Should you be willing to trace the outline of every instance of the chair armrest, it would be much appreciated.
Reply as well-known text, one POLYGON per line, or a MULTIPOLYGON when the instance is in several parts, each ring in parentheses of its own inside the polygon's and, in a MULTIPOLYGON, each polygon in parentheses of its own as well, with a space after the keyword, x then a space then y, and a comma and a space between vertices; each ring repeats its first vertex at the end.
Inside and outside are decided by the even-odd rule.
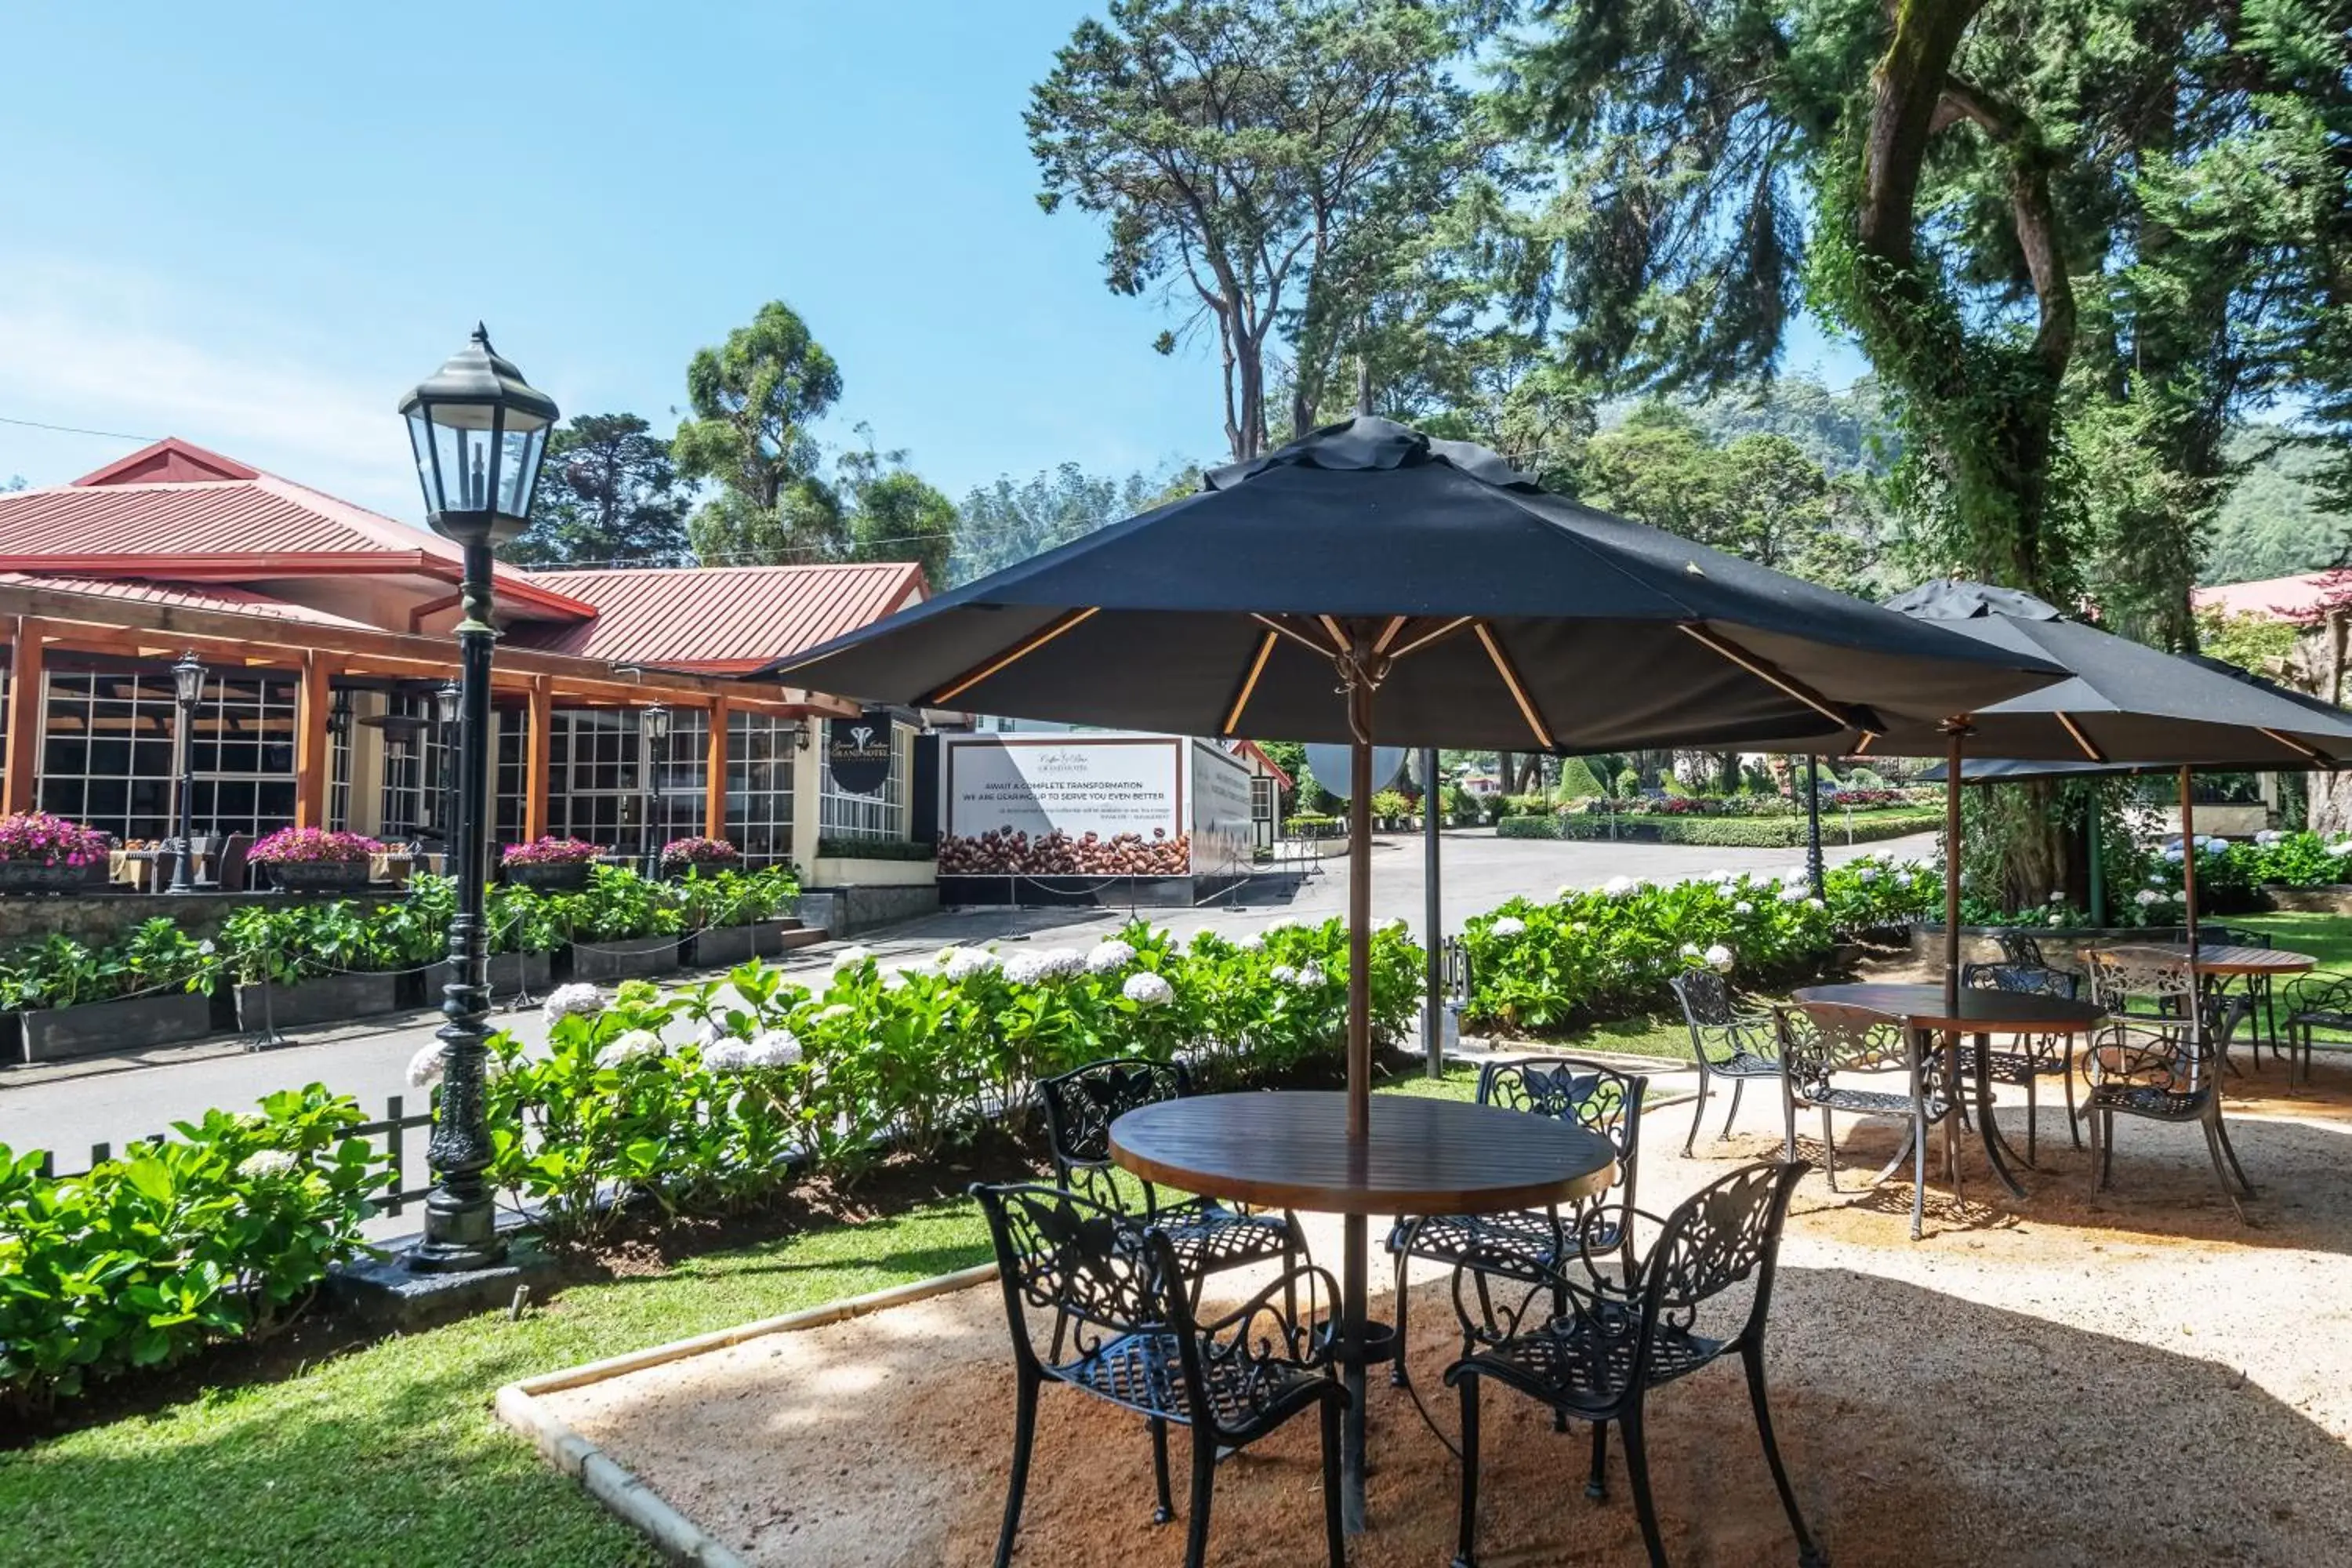
POLYGON ((1273 1279, 1243 1305, 1196 1329, 1206 1356, 1213 1361, 1244 1354, 1255 1361, 1281 1361, 1304 1368, 1321 1368, 1331 1364, 1340 1292, 1335 1278, 1322 1267, 1303 1261, 1273 1279))

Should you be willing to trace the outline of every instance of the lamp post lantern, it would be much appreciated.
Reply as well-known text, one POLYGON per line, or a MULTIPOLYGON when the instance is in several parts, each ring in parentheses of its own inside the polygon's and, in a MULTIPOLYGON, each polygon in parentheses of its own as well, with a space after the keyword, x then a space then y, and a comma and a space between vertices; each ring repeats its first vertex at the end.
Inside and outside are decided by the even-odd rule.
POLYGON ((201 701, 206 671, 194 651, 188 649, 172 667, 177 715, 177 771, 175 809, 176 839, 173 847, 173 868, 168 891, 176 895, 192 892, 191 869, 193 831, 194 731, 196 711, 201 701))
POLYGON ((491 349, 485 327, 478 326, 467 343, 402 400, 430 527, 462 549, 457 777, 453 866, 458 894, 447 950, 456 978, 445 988, 441 1089, 428 1152, 436 1184, 426 1201, 423 1237, 405 1260, 421 1271, 455 1271, 495 1266, 506 1257, 485 1175, 493 1153, 483 1099, 485 1042, 489 1008, 485 900, 491 662, 497 633, 493 622, 493 548, 519 537, 527 525, 549 432, 560 415, 556 405, 491 349))
POLYGON ((440 756, 436 826, 443 845, 445 872, 454 863, 457 815, 453 758, 462 704, 462 689, 456 679, 446 680, 435 692, 435 706, 440 756))
POLYGON ((646 865, 647 877, 659 877, 662 845, 667 837, 667 804, 662 792, 664 765, 667 760, 671 715, 666 705, 656 700, 640 710, 640 724, 647 748, 646 778, 648 795, 646 816, 646 865))

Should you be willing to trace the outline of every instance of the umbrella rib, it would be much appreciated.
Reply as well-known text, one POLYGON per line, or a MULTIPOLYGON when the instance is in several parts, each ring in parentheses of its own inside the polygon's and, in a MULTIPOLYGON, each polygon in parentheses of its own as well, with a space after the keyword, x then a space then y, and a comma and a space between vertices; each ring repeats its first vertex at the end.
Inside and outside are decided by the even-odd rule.
POLYGON ((1300 631, 1268 615, 1253 612, 1250 617, 1274 632, 1291 638, 1326 659, 1340 658, 1340 650, 1321 644, 1300 631))
POLYGON ((1712 651, 1823 716, 1840 728, 1854 727, 1851 716, 1837 710, 1819 696, 1775 669, 1770 664, 1701 626, 1692 623, 1677 623, 1684 632, 1712 651))
POLYGON ((926 705, 940 706, 1039 648, 1098 613, 1100 606, 1087 606, 1067 613, 994 658, 972 669, 932 693, 926 705))
POLYGON ((1244 710, 1277 640, 1276 632, 1268 629, 1264 636, 1222 730, 1223 734, 1229 737, 1235 733, 1244 710))
POLYGON ((1399 614, 1391 618, 1374 644, 1373 651, 1377 654, 1386 654, 1391 643, 1407 624, 1410 617, 1399 614))
POLYGON ((2332 768, 2333 764, 2321 752, 2282 732, 2266 728, 2260 728, 2259 732, 2284 747, 2300 754, 2309 761, 2332 768))
POLYGON ((1392 663, 1458 630, 1474 620, 1474 616, 1464 616, 1453 619, 1396 648, 1391 656, 1392 663))
POLYGON ((1475 630, 1497 672, 1509 690, 1524 719, 1543 750, 1549 751, 1554 747, 1554 741, 1489 625, 1482 621, 1475 623, 1475 630))
POLYGON ((2055 717, 2085 754, 2090 762, 2104 763, 2108 760, 2099 748, 2094 744, 2071 716, 2063 710, 2053 710, 2055 717))

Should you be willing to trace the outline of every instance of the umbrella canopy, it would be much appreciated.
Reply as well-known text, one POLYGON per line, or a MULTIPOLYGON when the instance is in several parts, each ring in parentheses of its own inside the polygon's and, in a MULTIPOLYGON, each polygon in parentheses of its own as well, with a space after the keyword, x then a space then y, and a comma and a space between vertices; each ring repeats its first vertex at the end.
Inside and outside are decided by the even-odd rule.
MULTIPOLYGON (((1888 601, 1888 608, 1945 626, 2013 655, 2039 654, 2072 670, 2073 678, 1979 710, 1969 721, 1968 751, 2015 762, 2063 762, 2289 769, 2352 761, 2352 714, 2271 683, 2217 659, 2174 655, 2062 616, 2054 607, 2022 592, 1970 582, 1937 580, 1888 601)), ((1886 755, 1941 755, 1948 741, 1938 726, 1896 724, 1873 737, 1855 732, 1830 750, 1886 755)), ((1777 750, 1822 751, 1822 743, 1793 738, 1777 750)))
POLYGON ((1871 731, 1973 710, 2062 673, 2043 654, 1973 640, 1546 493, 1492 452, 1363 416, 1254 461, 1210 472, 1202 491, 1083 538, 769 668, 843 694, 1050 720, 1202 734, 1251 733, 1351 742, 1360 739, 1333 688, 1334 661, 1350 661, 1379 690, 1373 731, 1382 743, 1585 752, 1673 745, 1729 746, 1776 735, 1871 731))

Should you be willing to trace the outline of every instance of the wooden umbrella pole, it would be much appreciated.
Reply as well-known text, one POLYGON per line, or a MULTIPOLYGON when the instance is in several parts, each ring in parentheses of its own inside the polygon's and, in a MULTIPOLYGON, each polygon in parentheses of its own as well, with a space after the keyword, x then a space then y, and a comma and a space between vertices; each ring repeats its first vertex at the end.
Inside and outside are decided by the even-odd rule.
POLYGON ((2186 942, 2193 955, 2199 946, 2197 875, 2196 861, 2197 847, 2193 826, 2191 769, 2186 763, 2179 769, 2179 798, 2182 848, 2182 866, 2184 883, 2184 923, 2186 942))
POLYGON ((1965 728, 1955 724, 1948 726, 1947 789, 1945 832, 1946 877, 1945 881, 1944 1004, 1948 1013, 1957 1009, 1959 993, 1961 815, 1960 780, 1965 728))
POLYGON ((1370 1068, 1370 986, 1371 928, 1370 844, 1372 787, 1371 726, 1372 691, 1369 682, 1360 678, 1348 687, 1351 736, 1349 822, 1349 847, 1348 1037, 1347 1042, 1347 1132, 1350 1141, 1361 1141, 1368 1135, 1370 1068))

